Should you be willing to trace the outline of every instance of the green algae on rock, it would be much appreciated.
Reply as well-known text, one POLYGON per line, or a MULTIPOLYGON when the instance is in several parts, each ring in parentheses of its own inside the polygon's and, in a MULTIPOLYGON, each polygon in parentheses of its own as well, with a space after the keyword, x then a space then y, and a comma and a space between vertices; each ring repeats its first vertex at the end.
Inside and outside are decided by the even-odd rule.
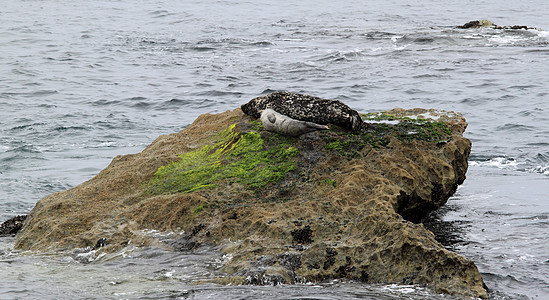
POLYGON ((231 259, 224 262, 222 269, 227 276, 215 279, 195 278, 200 281, 247 284, 293 283, 344 278, 369 283, 391 283, 423 285, 443 293, 486 298, 486 293, 481 276, 473 262, 445 249, 418 220, 431 211, 443 205, 464 180, 471 143, 462 136, 467 124, 460 114, 430 110, 391 110, 385 113, 397 119, 419 118, 445 123, 450 135, 427 139, 398 139, 398 133, 385 132, 385 127, 371 126, 371 136, 385 141, 374 143, 340 127, 330 125, 330 130, 289 137, 264 131, 255 120, 236 109, 225 113, 200 115, 190 126, 178 133, 161 136, 140 153, 116 157, 109 166, 92 179, 72 189, 51 195, 39 201, 16 238, 17 249, 44 251, 93 246, 102 237, 109 242, 97 252, 117 251, 129 245, 151 245, 155 240, 142 232, 149 230, 178 233, 184 237, 183 241, 161 242, 164 248, 177 243, 186 251, 200 244, 214 244, 231 259), (362 144, 345 143, 346 139, 357 138, 362 144), (252 165, 259 170, 247 172, 252 165), (346 152, 356 152, 350 158, 346 152))
POLYGON ((394 137, 401 142, 421 141, 431 143, 445 143, 451 140, 453 132, 446 122, 439 121, 427 118, 422 115, 413 115, 399 116, 393 115, 388 112, 380 112, 378 113, 372 113, 360 114, 363 121, 367 124, 367 130, 354 132, 345 131, 334 128, 327 138, 328 143, 327 149, 336 151, 340 154, 347 157, 352 158, 359 154, 367 145, 374 148, 386 147, 394 137))
POLYGON ((199 150, 189 152, 179 155, 180 160, 161 167, 157 170, 154 177, 147 186, 151 194, 187 193, 206 188, 212 188, 223 180, 239 182, 251 188, 260 188, 271 182, 279 180, 288 172, 295 169, 295 162, 293 158, 297 155, 297 149, 287 144, 270 145, 267 150, 263 139, 258 131, 250 131, 242 134, 235 130, 237 124, 233 124, 219 134, 219 140, 214 146, 206 145, 199 150))
POLYGON ((393 136, 400 140, 405 141, 418 140, 437 143, 450 141, 452 135, 452 131, 447 124, 447 123, 426 118, 421 115, 402 116, 398 117, 387 112, 382 112, 380 113, 374 113, 362 114, 361 116, 364 121, 368 123, 373 121, 377 122, 372 124, 375 128, 376 135, 380 137, 393 136))

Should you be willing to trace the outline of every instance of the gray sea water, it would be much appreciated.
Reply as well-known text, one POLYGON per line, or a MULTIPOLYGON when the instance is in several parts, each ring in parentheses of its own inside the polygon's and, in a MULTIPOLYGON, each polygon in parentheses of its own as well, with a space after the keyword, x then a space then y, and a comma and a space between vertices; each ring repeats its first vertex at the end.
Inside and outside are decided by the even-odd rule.
MULTIPOLYGON (((0 221, 29 212, 40 198, 74 186, 96 175, 115 155, 139 152, 159 135, 179 131, 201 114, 226 111, 269 91, 286 90, 337 99, 362 112, 379 111, 394 108, 434 108, 461 112, 470 123, 465 135, 473 141, 468 178, 446 205, 429 221, 447 232, 445 246, 476 262, 494 299, 549 299, 549 44, 549 2, 544 0, 522 1, 390 1, 309 1, 264 1, 74 0, 0 0, 0 221), (458 29, 454 27, 476 19, 488 19, 499 25, 526 25, 540 30, 458 29)), ((0 238, 0 299, 71 299, 76 298, 135 299, 452 299, 416 286, 370 285, 341 281, 312 284, 272 286, 238 286, 192 285, 192 279, 214 277, 224 259, 215 249, 202 248, 190 253, 174 253, 154 248, 136 249, 101 257, 79 252, 36 254, 13 251, 13 238, 0 238)))

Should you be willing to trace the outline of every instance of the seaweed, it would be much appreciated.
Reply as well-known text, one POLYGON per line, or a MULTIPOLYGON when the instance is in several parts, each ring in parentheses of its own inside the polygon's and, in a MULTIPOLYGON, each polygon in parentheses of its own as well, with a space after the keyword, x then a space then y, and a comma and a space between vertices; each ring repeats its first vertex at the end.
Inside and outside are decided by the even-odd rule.
POLYGON ((378 122, 368 124, 368 130, 360 132, 353 132, 338 130, 332 132, 336 134, 330 134, 327 139, 327 144, 326 148, 337 152, 341 155, 351 158, 361 155, 363 149, 367 146, 374 148, 383 148, 388 146, 392 138, 401 142, 422 141, 432 143, 446 143, 452 138, 452 131, 445 122, 433 121, 419 117, 415 118, 407 117, 397 117, 385 112, 375 113, 361 114, 362 120, 378 122))
POLYGON ((296 169, 294 157, 298 154, 298 149, 287 143, 279 143, 266 147, 265 142, 258 131, 241 132, 235 128, 237 124, 233 124, 219 134, 217 142, 213 146, 207 145, 196 151, 189 152, 179 155, 179 160, 159 168, 147 186, 148 192, 155 195, 159 194, 188 193, 199 190, 217 187, 220 181, 237 182, 250 189, 259 189, 272 182, 280 180, 289 172, 296 169))

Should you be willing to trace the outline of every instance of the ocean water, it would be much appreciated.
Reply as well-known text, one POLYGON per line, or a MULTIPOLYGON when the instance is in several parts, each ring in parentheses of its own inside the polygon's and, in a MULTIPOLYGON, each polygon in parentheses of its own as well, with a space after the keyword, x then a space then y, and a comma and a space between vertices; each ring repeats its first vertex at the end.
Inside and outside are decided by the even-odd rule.
MULTIPOLYGON (((0 221, 29 212, 41 197, 75 186, 97 174, 115 155, 139 152, 161 134, 182 130, 200 114, 220 112, 235 108, 257 96, 271 91, 286 90, 341 100, 361 112, 420 107, 459 111, 470 123, 465 135, 474 142, 467 179, 443 209, 434 213, 429 223, 445 232, 444 245, 476 262, 494 299, 549 299, 549 54, 549 2, 545 1, 372 1, 285 1, 283 5, 273 1, 220 1, 121 0, 117 1, 19 0, 0 3, 0 221), (486 18, 499 25, 526 25, 539 30, 456 29, 459 24, 486 18)), ((290 286, 240 286, 192 285, 192 279, 215 276, 224 258, 216 249, 202 248, 190 253, 173 253, 154 248, 136 249, 97 258, 93 252, 32 254, 13 251, 13 238, 0 238, 0 298, 192 299, 221 298, 244 299, 452 299, 417 286, 367 285, 342 281, 290 286)))

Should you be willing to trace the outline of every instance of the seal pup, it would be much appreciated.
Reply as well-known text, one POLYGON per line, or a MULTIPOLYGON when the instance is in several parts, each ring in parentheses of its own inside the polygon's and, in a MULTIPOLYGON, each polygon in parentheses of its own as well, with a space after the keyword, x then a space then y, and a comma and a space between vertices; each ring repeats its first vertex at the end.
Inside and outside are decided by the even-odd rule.
POLYGON ((325 130, 329 129, 328 126, 305 121, 296 120, 284 115, 278 113, 272 109, 263 109, 260 116, 260 120, 266 130, 292 136, 297 136, 314 131, 321 130, 325 130))
POLYGON ((362 120, 358 112, 352 109, 338 100, 323 99, 318 97, 288 92, 273 92, 273 93, 258 97, 241 106, 243 112, 255 118, 260 118, 262 110, 271 109, 283 115, 296 120, 311 122, 324 125, 329 124, 333 124, 355 131, 360 131, 364 129, 366 125, 362 120))

